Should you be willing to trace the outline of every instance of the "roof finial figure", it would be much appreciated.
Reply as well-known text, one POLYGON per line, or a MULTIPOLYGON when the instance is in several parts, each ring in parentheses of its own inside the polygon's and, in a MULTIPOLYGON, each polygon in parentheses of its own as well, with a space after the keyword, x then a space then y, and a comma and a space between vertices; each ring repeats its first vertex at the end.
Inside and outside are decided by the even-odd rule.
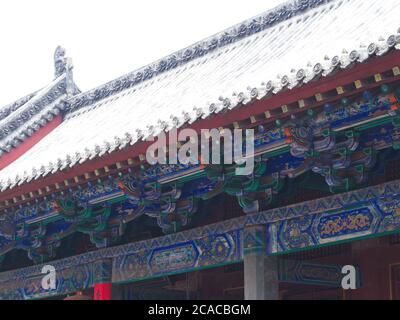
POLYGON ((66 65, 65 50, 63 47, 59 46, 58 46, 55 51, 54 55, 55 71, 55 77, 57 77, 63 74, 66 70, 66 65))
POLYGON ((60 46, 58 46, 55 51, 54 56, 55 72, 55 76, 56 78, 65 73, 69 73, 72 69, 72 62, 70 58, 65 57, 66 52, 64 48, 60 46))
POLYGON ((54 55, 55 73, 55 78, 57 78, 66 73, 66 77, 67 87, 66 89, 68 96, 74 95, 73 94, 76 88, 75 87, 73 80, 73 75, 72 71, 73 67, 71 58, 65 57, 66 52, 64 48, 60 46, 58 46, 55 51, 54 55))

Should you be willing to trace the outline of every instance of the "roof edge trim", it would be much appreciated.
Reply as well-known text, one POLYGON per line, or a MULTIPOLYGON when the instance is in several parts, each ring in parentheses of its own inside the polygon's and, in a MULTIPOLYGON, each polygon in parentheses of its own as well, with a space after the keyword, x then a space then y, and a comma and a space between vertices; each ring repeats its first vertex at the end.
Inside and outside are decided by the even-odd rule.
POLYGON ((188 62, 211 52, 217 49, 267 29, 296 16, 304 13, 309 10, 331 2, 335 2, 338 0, 290 0, 266 12, 237 24, 201 41, 197 42, 190 46, 175 52, 167 56, 145 66, 95 88, 75 96, 68 101, 67 110, 72 111, 86 106, 139 84, 140 83, 164 72, 171 70, 188 62))

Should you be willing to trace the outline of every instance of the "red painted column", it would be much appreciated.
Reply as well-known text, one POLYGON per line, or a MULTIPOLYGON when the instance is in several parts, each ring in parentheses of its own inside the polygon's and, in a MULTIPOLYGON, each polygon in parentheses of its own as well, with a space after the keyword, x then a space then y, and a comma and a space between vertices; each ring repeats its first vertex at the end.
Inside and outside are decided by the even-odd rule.
POLYGON ((93 300, 112 300, 112 259, 102 259, 95 262, 93 266, 93 277, 94 283, 93 300))
POLYGON ((95 284, 94 287, 94 291, 93 300, 111 300, 111 294, 112 284, 110 283, 101 283, 99 284, 95 284))

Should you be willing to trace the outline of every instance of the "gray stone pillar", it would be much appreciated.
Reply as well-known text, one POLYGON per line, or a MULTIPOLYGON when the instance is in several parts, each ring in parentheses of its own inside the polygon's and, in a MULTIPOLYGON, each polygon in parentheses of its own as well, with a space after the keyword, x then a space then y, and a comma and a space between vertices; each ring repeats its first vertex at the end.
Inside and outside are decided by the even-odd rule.
POLYGON ((277 257, 270 256, 266 256, 264 259, 264 277, 265 291, 265 295, 264 299, 267 300, 278 300, 279 298, 279 291, 278 264, 277 257))
POLYGON ((244 231, 243 245, 244 251, 244 278, 245 300, 277 300, 279 297, 278 268, 277 258, 266 256, 266 248, 265 244, 266 238, 266 230, 264 225, 248 227, 244 231))
POLYGON ((118 284, 113 284, 112 287, 112 292, 111 294, 112 300, 123 300, 124 298, 123 289, 122 285, 118 284))

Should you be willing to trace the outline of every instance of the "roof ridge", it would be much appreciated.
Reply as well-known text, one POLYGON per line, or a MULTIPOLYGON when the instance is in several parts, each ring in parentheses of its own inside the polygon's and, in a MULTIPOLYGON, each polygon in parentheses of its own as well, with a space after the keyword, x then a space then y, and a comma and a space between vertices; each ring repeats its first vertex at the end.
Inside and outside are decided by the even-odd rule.
POLYGON ((58 101, 60 97, 66 96, 66 75, 64 74, 53 80, 50 84, 49 84, 36 92, 32 97, 7 116, 0 120, 0 157, 15 148, 28 137, 48 122, 52 120, 55 115, 63 108, 62 102, 58 102, 56 106, 53 106, 53 101, 58 101), (51 110, 45 109, 47 105, 52 105, 51 110))
POLYGON ((331 2, 340 1, 338 0, 290 0, 251 18, 243 21, 195 43, 153 62, 106 83, 72 97, 67 103, 65 111, 70 111, 78 109, 108 97, 152 78, 157 75, 170 70, 187 63, 194 59, 205 55, 217 49, 272 27, 293 17, 304 13, 309 10, 331 2))
POLYGON ((12 113, 32 99, 41 89, 26 95, 16 100, 1 107, 0 108, 0 121, 6 118, 12 113))

